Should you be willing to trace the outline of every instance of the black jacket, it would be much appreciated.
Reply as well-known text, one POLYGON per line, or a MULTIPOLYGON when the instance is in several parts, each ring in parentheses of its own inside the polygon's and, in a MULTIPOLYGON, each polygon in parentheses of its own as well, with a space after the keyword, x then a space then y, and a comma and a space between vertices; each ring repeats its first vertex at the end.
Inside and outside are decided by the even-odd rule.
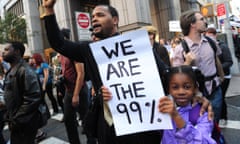
POLYGON ((154 42, 153 45, 153 50, 154 48, 164 63, 168 66, 172 65, 170 63, 170 61, 169 54, 166 48, 158 43, 156 42, 154 42))
POLYGON ((233 62, 230 50, 229 49, 225 43, 221 41, 220 40, 218 44, 221 49, 222 52, 219 56, 220 61, 221 61, 224 72, 225 75, 229 75, 230 73, 230 69, 233 64, 233 62))
POLYGON ((8 71, 4 82, 4 96, 6 104, 7 112, 7 120, 15 124, 25 124, 31 122, 32 118, 38 114, 38 108, 40 103, 42 99, 41 94, 41 88, 36 74, 28 64, 23 61, 25 60, 20 60, 20 62, 15 66, 8 71))

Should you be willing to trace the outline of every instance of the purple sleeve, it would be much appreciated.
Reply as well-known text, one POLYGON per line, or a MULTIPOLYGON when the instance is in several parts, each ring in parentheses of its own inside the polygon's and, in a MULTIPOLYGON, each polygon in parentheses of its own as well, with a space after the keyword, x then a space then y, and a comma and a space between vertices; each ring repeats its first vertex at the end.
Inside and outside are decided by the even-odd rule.
POLYGON ((194 127, 189 121, 186 126, 186 127, 177 131, 176 130, 175 137, 177 141, 184 141, 190 144, 194 144, 198 143, 200 144, 205 143, 212 144, 216 144, 215 139, 214 141, 211 137, 211 133, 213 128, 213 121, 209 121, 208 119, 208 115, 206 112, 203 116, 199 117, 199 118, 196 125, 194 127))

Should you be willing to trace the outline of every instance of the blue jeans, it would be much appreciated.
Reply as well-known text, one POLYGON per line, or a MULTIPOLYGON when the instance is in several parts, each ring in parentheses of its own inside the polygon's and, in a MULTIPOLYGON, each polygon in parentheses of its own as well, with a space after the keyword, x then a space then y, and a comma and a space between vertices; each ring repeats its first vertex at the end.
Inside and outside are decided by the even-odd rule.
POLYGON ((222 90, 220 86, 212 93, 212 95, 208 97, 208 98, 212 105, 214 114, 214 121, 218 123, 221 117, 222 101, 223 100, 222 97, 222 90))

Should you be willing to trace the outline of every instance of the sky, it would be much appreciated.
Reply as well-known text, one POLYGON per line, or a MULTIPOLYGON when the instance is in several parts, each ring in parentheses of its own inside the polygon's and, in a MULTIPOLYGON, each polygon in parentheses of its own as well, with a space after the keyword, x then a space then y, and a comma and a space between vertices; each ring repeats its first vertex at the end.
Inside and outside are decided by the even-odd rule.
POLYGON ((235 15, 240 18, 240 0, 233 0, 230 2, 232 9, 232 14, 235 15))

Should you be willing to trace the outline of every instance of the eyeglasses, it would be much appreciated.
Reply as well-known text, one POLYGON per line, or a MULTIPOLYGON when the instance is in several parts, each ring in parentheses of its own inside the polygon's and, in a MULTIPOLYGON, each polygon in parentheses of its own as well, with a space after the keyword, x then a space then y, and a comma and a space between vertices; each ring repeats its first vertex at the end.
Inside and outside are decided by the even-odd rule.
POLYGON ((148 35, 154 35, 154 33, 150 32, 148 32, 148 35))
POLYGON ((204 21, 207 20, 203 17, 199 19, 196 20, 204 21))

